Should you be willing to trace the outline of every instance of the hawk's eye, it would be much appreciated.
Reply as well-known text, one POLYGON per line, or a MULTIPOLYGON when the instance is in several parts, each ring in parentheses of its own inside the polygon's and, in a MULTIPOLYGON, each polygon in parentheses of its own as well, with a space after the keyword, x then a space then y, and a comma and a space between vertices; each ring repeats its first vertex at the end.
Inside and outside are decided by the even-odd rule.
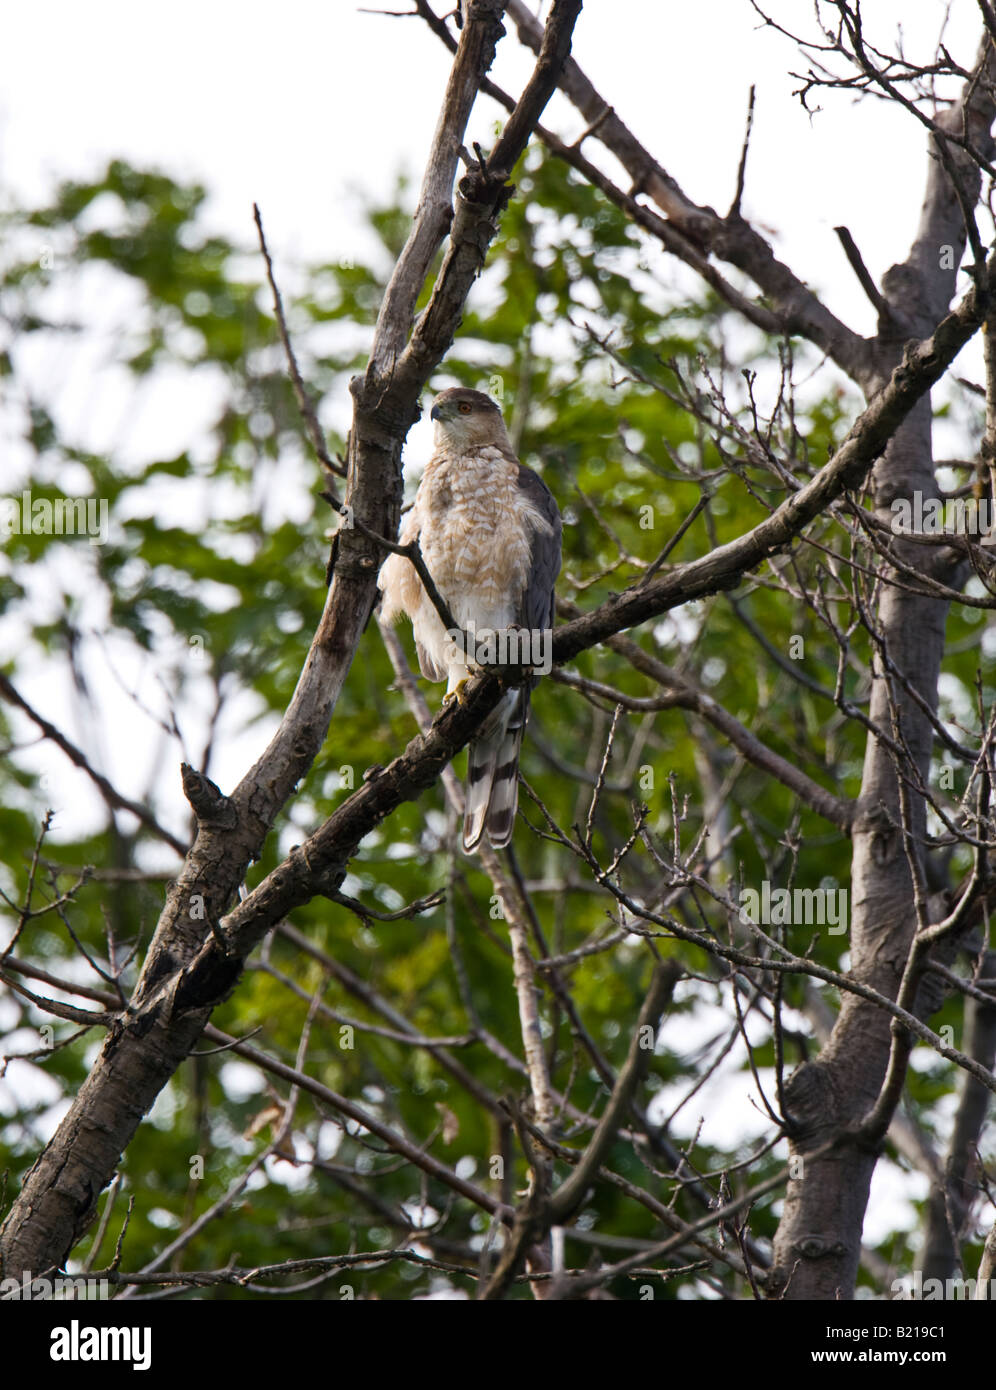
POLYGON ((471 413, 472 408, 470 404, 465 402, 460 404, 458 408, 460 413, 465 414, 471 413))

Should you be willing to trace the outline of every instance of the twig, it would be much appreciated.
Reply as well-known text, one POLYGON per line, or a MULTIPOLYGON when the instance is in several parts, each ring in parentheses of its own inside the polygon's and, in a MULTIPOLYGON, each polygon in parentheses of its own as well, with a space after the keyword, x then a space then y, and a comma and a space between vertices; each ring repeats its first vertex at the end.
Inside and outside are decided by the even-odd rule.
POLYGON ((661 1014, 666 1006, 681 975, 681 968, 674 960, 655 965, 651 984, 635 1025, 626 1061, 619 1072, 609 1101, 577 1167, 553 1194, 550 1201, 550 1216, 553 1224, 562 1224, 568 1221, 583 1201, 609 1146, 613 1141, 647 1066, 653 1050, 646 1046, 646 1034, 649 1029, 655 1037, 661 1014))
POLYGON ((842 225, 833 228, 841 243, 848 261, 866 295, 879 315, 883 325, 890 326, 894 324, 894 315, 891 307, 876 285, 848 228, 842 225))
POLYGON ((742 198, 744 190, 746 165, 753 122, 755 101, 755 85, 751 84, 749 95, 748 106, 745 129, 738 169, 735 195, 727 217, 728 222, 740 218, 742 198))
POLYGON ((270 253, 265 236, 259 206, 253 202, 253 213, 268 280, 273 298, 278 327, 289 369, 296 399, 317 457, 328 471, 342 477, 346 476, 346 469, 329 455, 320 424, 304 384, 289 335, 281 295, 276 282, 270 253))
POLYGON ((130 812, 144 825, 183 856, 187 853, 187 845, 164 828, 147 808, 119 794, 108 779, 91 767, 84 753, 73 744, 51 723, 35 711, 17 691, 7 677, 0 672, 0 696, 24 711, 46 737, 58 746, 74 765, 82 770, 96 786, 109 806, 130 812))

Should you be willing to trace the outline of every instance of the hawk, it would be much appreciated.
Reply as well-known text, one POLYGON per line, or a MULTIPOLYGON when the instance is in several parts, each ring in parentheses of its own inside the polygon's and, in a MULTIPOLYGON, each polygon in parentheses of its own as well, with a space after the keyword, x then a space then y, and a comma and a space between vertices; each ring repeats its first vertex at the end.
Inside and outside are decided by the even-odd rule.
MULTIPOLYGON (((516 459, 499 407, 486 394, 460 386, 444 391, 433 400, 434 448, 398 540, 405 545, 417 538, 425 565, 460 629, 479 641, 520 628, 519 638, 541 634, 550 634, 554 611, 554 586, 561 564, 561 520, 555 499, 537 474, 516 459)), ((463 850, 472 852, 486 831, 493 848, 504 848, 511 840, 518 800, 518 757, 532 689, 538 681, 534 674, 526 684, 507 692, 470 743, 463 830, 463 850)), ((411 619, 421 673, 429 681, 447 680, 446 699, 459 698, 475 664, 472 651, 465 652, 447 633, 410 560, 392 553, 383 565, 378 583, 383 595, 383 619, 391 623, 404 613, 411 619)))

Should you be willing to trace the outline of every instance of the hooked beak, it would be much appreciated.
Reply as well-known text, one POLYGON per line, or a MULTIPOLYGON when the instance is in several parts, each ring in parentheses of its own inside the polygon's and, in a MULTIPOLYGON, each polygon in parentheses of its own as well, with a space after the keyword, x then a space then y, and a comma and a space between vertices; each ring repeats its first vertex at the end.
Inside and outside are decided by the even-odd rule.
POLYGON ((442 418, 442 414, 439 405, 434 405, 430 413, 430 419, 434 421, 442 418))

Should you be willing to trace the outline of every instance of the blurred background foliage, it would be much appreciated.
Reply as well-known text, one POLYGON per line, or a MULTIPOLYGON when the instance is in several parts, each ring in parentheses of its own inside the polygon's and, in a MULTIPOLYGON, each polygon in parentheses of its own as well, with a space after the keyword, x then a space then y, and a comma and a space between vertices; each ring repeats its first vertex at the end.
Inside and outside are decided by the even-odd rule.
MULTIPOLYGON (((294 403, 258 253, 207 231, 206 190, 116 161, 90 184, 64 183, 46 207, 3 214, 0 346, 5 493, 106 499, 111 517, 108 544, 50 535, 8 535, 0 559, 4 674, 74 709, 77 741, 95 769, 123 738, 152 766, 139 798, 185 842, 190 830, 175 796, 181 755, 215 775, 225 709, 264 733, 287 705, 321 610, 333 518, 294 403), (101 370, 114 372, 124 412, 165 388, 187 443, 166 458, 140 447, 92 452, 64 409, 63 348, 99 337, 107 305, 118 315, 101 340, 101 370), (92 668, 130 650, 148 654, 164 701, 109 729, 92 668)), ((636 581, 704 495, 710 500, 666 557, 671 565, 743 533, 786 495, 769 454, 798 480, 818 469, 853 417, 856 402, 804 352, 743 327, 708 293, 691 298, 615 207, 534 149, 525 156, 499 237, 433 390, 461 382, 499 395, 522 459, 541 470, 564 514, 564 566, 557 592, 587 609, 636 581)), ((306 1068, 499 1196, 522 1189, 527 1173, 513 1136, 433 1052, 399 1042, 391 1009, 429 1036, 458 1039, 447 1051, 494 1097, 525 1094, 525 1078, 480 1041, 460 1042, 478 1022, 517 1058, 522 1053, 507 936, 478 863, 453 853, 453 821, 438 786, 366 838, 343 890, 382 913, 444 888, 447 902, 410 920, 375 922, 321 898, 294 913, 293 924, 340 972, 275 935, 214 1021, 291 1064, 316 990, 325 1009, 313 1018, 306 1068)), ((606 864, 632 831, 633 804, 645 803, 665 852, 700 833, 702 873, 736 900, 737 884, 849 888, 849 842, 687 712, 674 709, 622 717, 595 822, 595 850, 606 864)), ((794 597, 766 570, 735 593, 690 606, 631 636, 698 684, 776 751, 840 795, 858 792, 865 733, 833 705, 839 647, 824 618, 847 628, 855 612, 818 598, 816 549, 797 545, 783 567, 794 597)), ((208 1269, 391 1246, 436 1221, 420 1249, 440 1257, 485 1244, 488 1220, 304 1095, 280 1152, 264 1157, 228 1208, 174 1258, 171 1267, 208 1269)), ((230 1053, 194 1056, 172 1080, 121 1161, 121 1192, 98 1252, 84 1238, 71 1265, 108 1263, 129 1197, 135 1197, 121 1268, 140 1269, 225 1194, 266 1150, 285 1088, 230 1053)), ((89 833, 66 839, 57 819, 41 847, 31 903, 38 910, 94 868, 68 904, 24 921, 15 954, 60 976, 105 990, 117 970, 125 995, 134 983, 177 857, 149 828, 92 796, 89 833)), ((723 1170, 751 1158, 773 1132, 756 1099, 725 972, 701 952, 664 940, 690 970, 663 1029, 642 1101, 660 1122, 716 1063, 717 1069, 666 1129, 715 1199, 723 1170)), ((395 206, 368 207, 368 263, 276 266, 300 363, 335 452, 344 452, 348 378, 362 368, 387 274, 407 231, 410 191, 400 180, 395 206)), ((416 731, 373 622, 354 663, 324 750, 249 877, 250 887, 416 731)), ((7 1202, 87 1072, 101 1039, 3 989, 0 1022, 10 1063, 0 1087, 0 1170, 8 1170, 7 1202)), ((548 678, 536 691, 521 771, 563 828, 584 822, 613 711, 548 678)), ((1 951, 17 930, 44 812, 64 799, 58 775, 39 776, 30 757, 40 735, 19 709, 0 701, 1 951)), ((550 953, 569 951, 610 927, 614 906, 583 865, 541 833, 541 814, 523 794, 514 857, 550 953)), ((565 971, 589 1043, 614 1072, 624 1059, 652 960, 634 937, 565 971)), ((585 1265, 596 1242, 609 1260, 661 1231, 652 1213, 603 1183, 566 1239, 569 1264, 585 1265)), ((554 1082, 580 1111, 599 1113, 608 1092, 571 1019, 548 997, 543 1015, 554 1082)), ((394 1262, 302 1289, 302 1296, 406 1298, 473 1288, 465 1277, 394 1262)), ((835 992, 791 976, 785 982, 788 1065, 800 1060, 838 1006, 835 992)), ((954 611, 943 699, 971 726, 980 613, 954 611)), ((952 1069, 932 1052, 911 1072, 909 1106, 929 1135, 943 1131, 952 1069)), ((667 1151, 617 1141, 609 1166, 667 1203, 675 1191, 667 1151)), ((910 1269, 912 1211, 925 1185, 910 1173, 878 1251, 890 1268, 910 1269)), ((574 669, 638 697, 659 693, 611 649, 585 652, 574 669)), ((656 1298, 744 1296, 746 1286, 717 1266, 654 1287, 656 1298)), ((746 1016, 762 1083, 773 1093, 771 1002, 755 999, 746 1016)), ((847 936, 792 927, 790 945, 835 968, 846 964, 847 936)), ((688 924, 727 935, 726 915, 705 894, 685 894, 670 909, 688 924)), ((627 860, 626 891, 659 903, 661 873, 641 847, 627 860)), ((859 705, 867 690, 868 641, 859 626, 852 634, 844 689, 859 705)), ((730 1190, 766 1178, 784 1158, 780 1144, 729 1176, 730 1190)), ((775 1227, 778 1199, 754 1207, 750 1229, 762 1244, 775 1227)), ((841 531, 826 517, 809 534, 840 551, 841 531)), ((587 1131, 565 1116, 562 1141, 579 1146, 587 1131)), ((703 1208, 683 1189, 674 1210, 693 1219, 703 1208)), ((638 1282, 618 1283, 617 1297, 639 1297, 638 1282)), ((226 1286, 203 1296, 250 1297, 226 1286)))

